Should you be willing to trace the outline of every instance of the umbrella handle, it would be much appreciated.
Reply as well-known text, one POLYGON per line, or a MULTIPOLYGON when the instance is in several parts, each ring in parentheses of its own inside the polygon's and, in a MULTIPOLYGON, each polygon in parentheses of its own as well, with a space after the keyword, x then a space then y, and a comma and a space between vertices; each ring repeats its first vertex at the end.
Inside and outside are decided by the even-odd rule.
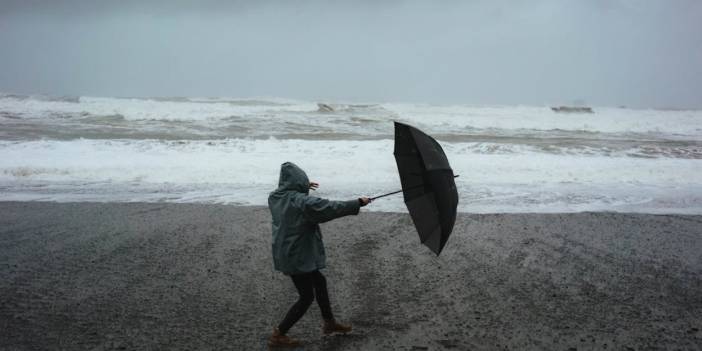
MULTIPOLYGON (((400 190, 388 193, 373 197, 370 198, 370 201, 373 201, 377 199, 402 192, 406 190, 409 190, 421 187, 424 185, 418 185, 416 186, 415 186, 400 190)), ((454 175, 453 179, 459 177, 459 175, 454 175)))

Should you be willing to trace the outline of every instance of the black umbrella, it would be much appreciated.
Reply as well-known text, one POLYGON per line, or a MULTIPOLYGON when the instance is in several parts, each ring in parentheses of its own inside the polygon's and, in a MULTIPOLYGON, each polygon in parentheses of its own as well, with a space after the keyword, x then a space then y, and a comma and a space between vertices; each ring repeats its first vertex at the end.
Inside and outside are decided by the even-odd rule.
POLYGON ((452 231, 455 222, 458 197, 456 186, 454 181, 455 177, 442 148, 436 140, 414 127, 401 123, 395 122, 395 137, 394 154, 401 180, 402 190, 374 197, 371 200, 397 193, 403 192, 404 201, 420 237, 421 242, 439 256, 452 231))

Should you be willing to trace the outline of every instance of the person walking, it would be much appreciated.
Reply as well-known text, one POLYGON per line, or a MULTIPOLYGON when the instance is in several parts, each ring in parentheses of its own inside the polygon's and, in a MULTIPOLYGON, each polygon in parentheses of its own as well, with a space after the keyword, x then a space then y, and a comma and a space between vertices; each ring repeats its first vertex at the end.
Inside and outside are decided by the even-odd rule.
POLYGON ((331 310, 326 279, 319 270, 326 267, 326 257, 319 224, 348 215, 357 215, 361 207, 369 204, 371 199, 364 197, 348 201, 335 201, 309 196, 309 189, 317 189, 319 184, 310 182, 305 172, 294 163, 286 162, 281 165, 278 188, 269 194, 268 203, 272 218, 272 252, 275 269, 291 277, 299 295, 298 299, 289 310, 283 320, 273 331, 267 344, 272 347, 297 347, 303 345, 300 341, 287 336, 287 332, 305 313, 316 297, 324 321, 322 330, 324 334, 339 333, 347 333, 353 330, 351 326, 337 322, 331 310))

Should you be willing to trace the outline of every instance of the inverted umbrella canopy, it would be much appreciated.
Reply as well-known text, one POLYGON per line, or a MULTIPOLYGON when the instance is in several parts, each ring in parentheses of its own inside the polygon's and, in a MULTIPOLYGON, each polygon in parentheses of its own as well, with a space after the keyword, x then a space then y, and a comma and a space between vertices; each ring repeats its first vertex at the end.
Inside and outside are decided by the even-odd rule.
POLYGON ((404 201, 420 237, 421 242, 428 247, 438 256, 444 247, 451 233, 455 223, 458 196, 453 171, 450 167, 445 153, 437 141, 423 132, 412 126, 395 122, 395 136, 394 153, 401 181, 404 201))

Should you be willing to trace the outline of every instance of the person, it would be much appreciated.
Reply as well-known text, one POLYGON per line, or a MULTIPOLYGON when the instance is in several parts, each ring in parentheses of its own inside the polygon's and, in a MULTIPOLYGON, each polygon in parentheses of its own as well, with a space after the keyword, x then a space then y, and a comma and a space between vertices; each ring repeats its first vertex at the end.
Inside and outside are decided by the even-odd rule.
POLYGON ((326 279, 319 270, 326 267, 326 258, 319 224, 348 215, 358 215, 361 206, 366 206, 371 200, 364 196, 350 201, 332 201, 308 195, 310 189, 316 190, 320 184, 310 182, 305 172, 294 163, 286 162, 281 165, 278 188, 269 195, 268 202, 272 217, 272 252, 275 269, 291 277, 299 295, 298 299, 289 310, 283 320, 273 331, 268 343, 271 347, 301 347, 301 342, 287 336, 287 332, 305 313, 316 297, 324 321, 322 330, 324 334, 339 333, 347 333, 353 330, 351 326, 337 322, 331 310, 326 279))

